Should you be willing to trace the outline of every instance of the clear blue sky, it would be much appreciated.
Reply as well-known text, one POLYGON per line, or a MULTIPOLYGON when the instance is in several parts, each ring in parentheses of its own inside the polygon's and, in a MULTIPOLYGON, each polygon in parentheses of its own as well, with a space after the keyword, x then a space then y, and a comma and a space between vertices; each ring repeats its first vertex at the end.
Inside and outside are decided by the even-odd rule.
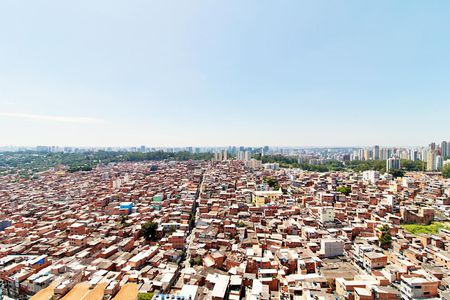
POLYGON ((63 145, 86 146, 144 145, 153 146, 222 145, 398 145, 422 145, 434 140, 450 139, 450 1, 169 1, 68 1, 0 1, 0 145, 63 145))

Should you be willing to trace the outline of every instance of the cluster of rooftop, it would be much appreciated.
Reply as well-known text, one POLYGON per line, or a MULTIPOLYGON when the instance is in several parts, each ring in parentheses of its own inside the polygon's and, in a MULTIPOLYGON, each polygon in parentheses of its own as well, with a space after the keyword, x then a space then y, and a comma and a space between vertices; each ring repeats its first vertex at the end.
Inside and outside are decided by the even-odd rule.
POLYGON ((447 299, 450 285, 450 231, 446 229, 450 199, 450 182, 437 175, 415 172, 398 178, 375 171, 318 173, 292 169, 282 169, 235 160, 210 161, 116 163, 99 166, 91 171, 68 173, 61 169, 50 169, 28 180, 9 175, 0 178, 0 279, 4 282, 3 293, 10 296, 33 295, 32 299, 137 299, 139 294, 150 294, 155 299, 351 299, 447 299), (429 224, 440 221, 435 233, 411 234, 403 224, 429 224), (151 238, 144 236, 142 228, 149 224, 157 224, 151 238))

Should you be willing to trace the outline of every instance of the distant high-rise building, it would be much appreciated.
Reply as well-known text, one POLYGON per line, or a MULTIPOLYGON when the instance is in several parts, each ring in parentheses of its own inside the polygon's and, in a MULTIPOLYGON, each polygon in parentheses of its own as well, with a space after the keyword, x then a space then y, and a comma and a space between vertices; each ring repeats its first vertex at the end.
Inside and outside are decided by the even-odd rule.
POLYGON ((50 147, 48 146, 36 146, 36 151, 39 152, 50 152, 50 147))
POLYGON ((401 167, 400 159, 396 157, 392 157, 386 160, 386 172, 389 172, 394 169, 400 169, 401 167))
POLYGON ((428 152, 427 157, 427 171, 432 171, 436 170, 436 154, 435 150, 430 149, 428 152))
POLYGON ((373 149, 373 159, 375 160, 379 160, 380 158, 380 146, 376 145, 375 145, 373 149))
POLYGON ((262 167, 262 162, 259 160, 257 160, 253 158, 249 160, 250 161, 245 162, 246 166, 253 169, 257 169, 262 167))
POLYGON ((425 162, 427 161, 428 153, 427 149, 423 148, 421 151, 421 160, 425 162))
POLYGON ((447 154, 447 158, 449 158, 450 156, 450 141, 448 141, 447 144, 447 152, 446 150, 447 154))
POLYGON ((215 152, 214 155, 214 160, 217 161, 222 161, 223 159, 223 154, 226 154, 221 152, 223 151, 218 151, 220 152, 215 152))
POLYGON ((238 150, 237 152, 236 159, 242 161, 248 161, 250 158, 250 153, 251 152, 247 151, 238 150))
POLYGON ((389 158, 389 149, 387 148, 382 148, 380 152, 380 159, 385 160, 389 158))
POLYGON ((409 159, 413 161, 419 160, 418 159, 418 152, 417 150, 413 150, 411 149, 409 153, 409 159))
POLYGON ((243 156, 242 158, 243 154, 243 153, 239 148, 236 153, 236 159, 239 160, 243 160, 243 156))
POLYGON ((364 149, 364 160, 366 160, 366 161, 370 159, 370 153, 369 149, 365 148, 367 149, 364 149))
POLYGON ((441 146, 441 155, 444 159, 445 158, 448 156, 448 143, 446 141, 442 141, 441 146))
POLYGON ((341 160, 345 162, 346 161, 350 161, 351 160, 350 155, 351 154, 343 154, 341 158, 341 160))
POLYGON ((224 150, 223 151, 223 158, 224 160, 228 160, 228 154, 226 149, 224 150))
POLYGON ((435 164, 435 170, 442 170, 443 164, 443 159, 441 155, 437 155, 436 157, 435 164))
POLYGON ((433 151, 436 150, 436 144, 437 143, 434 142, 430 143, 429 147, 431 151, 432 149, 433 151))
POLYGON ((250 157, 250 152, 249 151, 245 151, 244 157, 244 161, 249 161, 250 157))
POLYGON ((359 153, 358 156, 359 160, 364 160, 364 149, 359 149, 359 153))
POLYGON ((392 149, 388 148, 388 157, 386 158, 392 157, 393 151, 392 149))
POLYGON ((401 151, 399 157, 400 155, 401 160, 402 159, 408 160, 409 158, 409 152, 406 150, 402 150, 404 151, 401 151))

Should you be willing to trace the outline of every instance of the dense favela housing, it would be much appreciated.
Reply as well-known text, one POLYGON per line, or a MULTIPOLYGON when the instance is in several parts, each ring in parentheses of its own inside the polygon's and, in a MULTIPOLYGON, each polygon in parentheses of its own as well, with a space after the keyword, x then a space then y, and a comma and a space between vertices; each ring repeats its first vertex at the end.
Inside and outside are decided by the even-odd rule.
POLYGON ((346 171, 324 172, 305 171, 297 168, 280 168, 275 164, 264 164, 242 152, 237 159, 231 159, 222 153, 212 160, 125 162, 101 164, 87 172, 69 172, 63 167, 51 168, 27 179, 8 174, 0 176, 0 266, 1 294, 4 299, 63 300, 96 299, 214 299, 290 299, 294 300, 327 299, 371 300, 379 299, 450 299, 450 227, 447 223, 450 204, 450 182, 436 172, 407 172, 399 177, 373 170, 361 172, 346 171))

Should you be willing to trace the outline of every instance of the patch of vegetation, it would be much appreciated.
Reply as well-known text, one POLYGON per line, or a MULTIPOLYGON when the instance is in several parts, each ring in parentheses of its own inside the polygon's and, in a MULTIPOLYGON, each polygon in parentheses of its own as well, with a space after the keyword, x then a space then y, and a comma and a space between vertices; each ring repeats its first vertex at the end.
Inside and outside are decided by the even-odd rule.
POLYGON ((402 159, 401 162, 401 166, 403 170, 408 171, 422 171, 426 169, 426 162, 418 160, 415 161, 402 159))
MULTIPOLYGON (((383 173, 386 172, 386 160, 349 161, 344 162, 331 159, 326 161, 320 165, 313 165, 306 162, 300 162, 296 156, 272 155, 264 155, 266 156, 260 157, 263 163, 279 163, 282 168, 300 168, 304 170, 320 172, 339 171, 345 170, 349 171, 360 172, 368 170, 375 170, 383 173)), ((414 161, 401 159, 402 171, 420 171, 424 170, 425 163, 421 161, 414 161)), ((450 166, 448 175, 450 179, 450 166)))
POLYGON ((17 170, 26 170, 33 174, 39 172, 47 170, 54 167, 63 166, 67 167, 68 172, 89 171, 96 167, 99 163, 124 162, 129 161, 133 162, 144 161, 152 161, 173 160, 177 161, 196 160, 209 160, 213 158, 213 153, 191 153, 186 151, 174 152, 155 151, 143 153, 139 152, 105 151, 87 151, 80 153, 47 152, 31 151, 23 151, 19 152, 0 152, 0 174, 12 174, 17 173, 17 170))
POLYGON ((142 226, 141 233, 144 238, 148 241, 155 241, 156 239, 156 232, 158 227, 158 223, 151 221, 149 221, 142 226))
POLYGON ((167 231, 167 236, 169 236, 175 232, 177 230, 175 226, 173 225, 171 225, 167 231))
POLYGON ((326 172, 332 170, 342 170, 344 166, 342 162, 335 160, 331 160, 327 161, 324 165, 312 165, 306 162, 299 162, 297 157, 292 156, 274 155, 269 155, 261 157, 262 163, 279 163, 280 167, 287 168, 300 168, 304 170, 322 172, 326 172))
POLYGON ((388 172, 395 178, 402 177, 403 177, 405 172, 401 169, 393 169, 388 172))
POLYGON ((75 165, 69 166, 68 171, 72 173, 82 171, 84 172, 91 171, 93 167, 90 165, 84 164, 86 165, 75 165))
POLYGON ((237 227, 245 227, 246 225, 243 221, 239 221, 238 223, 237 221, 237 227))
POLYGON ((340 186, 336 188, 336 191, 343 194, 347 196, 351 193, 351 187, 345 186, 340 186))
POLYGON ((128 219, 128 217, 124 215, 123 214, 120 218, 120 223, 122 226, 126 226, 127 223, 126 222, 128 219))
POLYGON ((433 222, 433 223, 429 225, 413 224, 408 224, 402 225, 402 228, 415 235, 424 234, 437 234, 442 228, 449 229, 450 229, 450 225, 445 223, 437 222, 433 222))
POLYGON ((189 261, 191 266, 200 265, 198 266, 202 265, 203 260, 201 256, 198 256, 194 258, 189 259, 191 260, 189 261))
POLYGON ((379 237, 379 242, 381 247, 385 248, 389 248, 391 245, 392 241, 392 237, 390 233, 390 227, 387 225, 383 225, 380 230, 381 230, 381 234, 379 237))
POLYGON ((443 168, 442 173, 445 179, 446 178, 450 178, 450 164, 446 164, 443 168))
POLYGON ((189 224, 190 228, 192 228, 196 225, 195 224, 196 217, 194 212, 190 212, 189 217, 189 224))
POLYGON ((154 294, 154 292, 150 292, 146 293, 139 293, 138 296, 138 298, 136 299, 141 300, 151 300, 153 298, 154 294))
POLYGON ((271 178, 266 177, 265 179, 264 177, 264 182, 270 186, 273 190, 279 190, 280 188, 279 184, 277 179, 271 178))

